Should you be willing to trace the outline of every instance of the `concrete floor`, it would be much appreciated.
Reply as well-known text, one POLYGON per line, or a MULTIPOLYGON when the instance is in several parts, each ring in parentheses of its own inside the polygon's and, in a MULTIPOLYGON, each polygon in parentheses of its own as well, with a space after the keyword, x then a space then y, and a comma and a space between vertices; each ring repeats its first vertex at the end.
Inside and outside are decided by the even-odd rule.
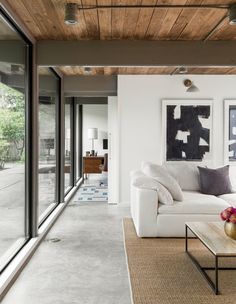
POLYGON ((91 304, 131 304, 127 269, 123 244, 122 225, 122 218, 129 215, 129 209, 124 207, 119 207, 100 202, 78 203, 76 195, 54 226, 31 260, 4 299, 3 304, 91 304), (52 242, 53 238, 59 238, 60 242, 52 242))

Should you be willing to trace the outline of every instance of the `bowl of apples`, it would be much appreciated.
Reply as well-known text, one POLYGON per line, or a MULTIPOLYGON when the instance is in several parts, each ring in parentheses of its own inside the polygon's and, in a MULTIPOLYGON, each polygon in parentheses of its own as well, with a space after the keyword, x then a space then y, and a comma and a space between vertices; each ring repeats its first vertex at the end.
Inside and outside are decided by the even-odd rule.
POLYGON ((222 211, 220 215, 222 220, 225 221, 224 228, 226 235, 231 238, 231 239, 236 240, 236 208, 232 207, 230 207, 222 211))

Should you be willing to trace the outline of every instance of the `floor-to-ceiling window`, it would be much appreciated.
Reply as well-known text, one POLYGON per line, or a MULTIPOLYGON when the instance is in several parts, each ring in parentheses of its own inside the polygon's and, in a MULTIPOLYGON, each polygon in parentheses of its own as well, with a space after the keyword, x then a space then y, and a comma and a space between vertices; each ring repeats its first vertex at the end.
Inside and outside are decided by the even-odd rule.
POLYGON ((26 152, 27 135, 27 100, 29 89, 29 81, 28 72, 30 47, 28 41, 19 33, 3 11, 0 11, 0 198, 0 271, 11 257, 23 244, 27 238, 27 234, 26 205, 26 193, 27 189, 26 184, 27 167, 26 165, 28 156, 26 152))
POLYGON ((39 197, 38 195, 39 207, 39 217, 42 218, 45 213, 47 214, 56 203, 57 199, 57 177, 56 173, 57 159, 57 120, 59 97, 59 82, 60 80, 53 70, 49 68, 39 67, 38 71, 39 75, 39 168, 38 189, 39 197))

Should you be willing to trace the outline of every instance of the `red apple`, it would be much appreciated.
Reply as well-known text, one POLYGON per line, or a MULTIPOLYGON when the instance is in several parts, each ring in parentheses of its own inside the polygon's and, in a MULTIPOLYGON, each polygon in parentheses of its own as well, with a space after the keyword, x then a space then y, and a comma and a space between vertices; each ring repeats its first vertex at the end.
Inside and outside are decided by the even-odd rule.
POLYGON ((230 222, 236 224, 236 214, 232 214, 229 219, 230 222))

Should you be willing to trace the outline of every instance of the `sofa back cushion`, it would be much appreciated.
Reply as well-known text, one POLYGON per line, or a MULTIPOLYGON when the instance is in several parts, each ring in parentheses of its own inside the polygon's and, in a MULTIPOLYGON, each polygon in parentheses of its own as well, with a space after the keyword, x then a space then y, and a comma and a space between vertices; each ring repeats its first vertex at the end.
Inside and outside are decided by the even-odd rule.
POLYGON ((167 163, 162 166, 167 169, 167 170, 178 182, 182 190, 189 191, 200 191, 200 187, 199 172, 197 166, 197 165, 186 162, 183 162, 179 163, 167 163))
POLYGON ((232 191, 232 187, 230 182, 229 173, 229 167, 228 165, 217 169, 212 169, 200 167, 198 167, 200 174, 200 180, 201 192, 205 194, 216 195, 220 195, 233 192, 232 191))
POLYGON ((178 183, 174 177, 169 174, 167 170, 163 167, 159 165, 149 162, 143 162, 141 166, 142 172, 146 175, 156 180, 166 188, 168 189, 168 190, 171 194, 174 200, 181 201, 183 200, 183 196, 182 191, 178 183))

